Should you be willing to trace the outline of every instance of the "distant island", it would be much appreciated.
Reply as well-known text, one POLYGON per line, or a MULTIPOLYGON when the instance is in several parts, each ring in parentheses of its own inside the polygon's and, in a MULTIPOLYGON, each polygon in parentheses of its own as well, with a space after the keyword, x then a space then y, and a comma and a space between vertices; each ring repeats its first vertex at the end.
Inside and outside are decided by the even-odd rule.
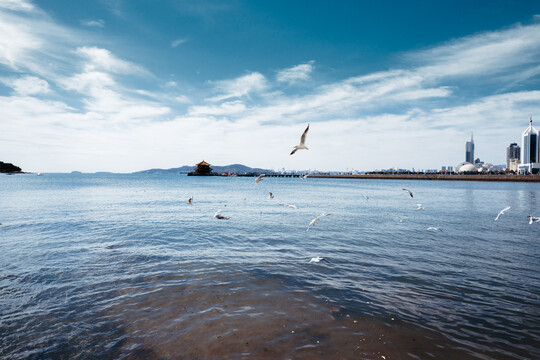
MULTIPOLYGON (((233 164, 229 165, 221 166, 216 166, 212 165, 212 172, 218 174, 228 173, 235 174, 244 174, 267 173, 273 173, 273 171, 268 169, 257 168, 253 168, 240 164, 233 164)), ((181 167, 166 169, 151 169, 142 171, 134 172, 134 174, 161 174, 165 173, 174 174, 186 174, 193 171, 197 166, 190 166, 186 165, 181 167)))
POLYGON ((18 173, 23 173, 21 168, 12 164, 13 163, 5 163, 0 161, 0 173, 5 173, 9 174, 18 173))

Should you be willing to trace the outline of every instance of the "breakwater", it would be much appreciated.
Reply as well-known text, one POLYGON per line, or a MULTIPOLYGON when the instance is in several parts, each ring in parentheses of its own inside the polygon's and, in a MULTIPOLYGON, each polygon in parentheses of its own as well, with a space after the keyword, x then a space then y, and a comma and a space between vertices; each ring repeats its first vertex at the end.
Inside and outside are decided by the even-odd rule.
POLYGON ((540 182, 540 174, 529 175, 483 174, 438 174, 434 173, 432 174, 362 174, 354 175, 350 174, 336 175, 317 174, 309 175, 309 178, 335 178, 358 179, 382 179, 405 180, 433 180, 456 181, 486 181, 509 182, 540 182))

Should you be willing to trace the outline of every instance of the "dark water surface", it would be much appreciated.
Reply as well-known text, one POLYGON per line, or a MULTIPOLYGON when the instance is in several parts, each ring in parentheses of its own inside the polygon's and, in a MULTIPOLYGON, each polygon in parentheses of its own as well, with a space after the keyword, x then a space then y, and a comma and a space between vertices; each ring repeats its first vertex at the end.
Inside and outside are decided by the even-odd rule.
POLYGON ((527 215, 540 216, 540 184, 422 181, 268 178, 256 185, 253 178, 200 178, 177 175, 121 175, 48 174, 0 176, 0 357, 4 359, 471 359, 540 359, 540 223, 528 224, 527 215), (308 223, 322 212, 332 213, 306 232, 308 223), (331 263, 308 263, 314 256, 325 256, 331 263), (507 205, 513 207, 495 223, 495 215, 507 205), (213 219, 213 213, 220 209, 229 221, 213 219), (286 208, 278 203, 295 204, 299 209, 286 208), (413 200, 401 188, 413 190, 413 200), (422 203, 425 211, 418 211, 416 203, 422 203), (275 200, 268 199, 268 191, 274 192, 275 200), (194 195, 193 207, 185 202, 194 195))

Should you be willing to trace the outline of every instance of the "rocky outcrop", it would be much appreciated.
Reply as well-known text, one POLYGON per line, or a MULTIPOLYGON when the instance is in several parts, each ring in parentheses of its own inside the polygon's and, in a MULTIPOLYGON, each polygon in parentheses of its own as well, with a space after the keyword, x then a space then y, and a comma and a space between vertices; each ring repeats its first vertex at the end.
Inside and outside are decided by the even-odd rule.
POLYGON ((0 173, 22 173, 22 172, 21 168, 16 166, 11 163, 5 163, 0 161, 0 173))

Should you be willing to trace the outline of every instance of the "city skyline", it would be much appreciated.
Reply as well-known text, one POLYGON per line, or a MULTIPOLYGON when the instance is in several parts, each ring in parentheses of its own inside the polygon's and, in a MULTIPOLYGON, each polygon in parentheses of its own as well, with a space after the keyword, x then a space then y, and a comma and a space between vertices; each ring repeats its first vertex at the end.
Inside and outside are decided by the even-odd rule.
POLYGON ((503 1, 494 6, 489 2, 445 1, 441 2, 419 1, 412 6, 396 1, 383 4, 356 2, 313 2, 309 8, 299 3, 218 2, 124 1, 81 3, 0 0, 0 161, 13 163, 27 171, 65 172, 74 170, 131 172, 154 168, 171 168, 206 160, 213 164, 241 164, 268 169, 371 170, 390 168, 429 169, 458 164, 463 160, 463 144, 471 130, 475 135, 475 156, 490 164, 504 164, 507 145, 519 141, 530 116, 539 117, 540 91, 540 3, 503 1), (288 155, 308 122, 311 126, 306 142, 310 150, 288 155))

